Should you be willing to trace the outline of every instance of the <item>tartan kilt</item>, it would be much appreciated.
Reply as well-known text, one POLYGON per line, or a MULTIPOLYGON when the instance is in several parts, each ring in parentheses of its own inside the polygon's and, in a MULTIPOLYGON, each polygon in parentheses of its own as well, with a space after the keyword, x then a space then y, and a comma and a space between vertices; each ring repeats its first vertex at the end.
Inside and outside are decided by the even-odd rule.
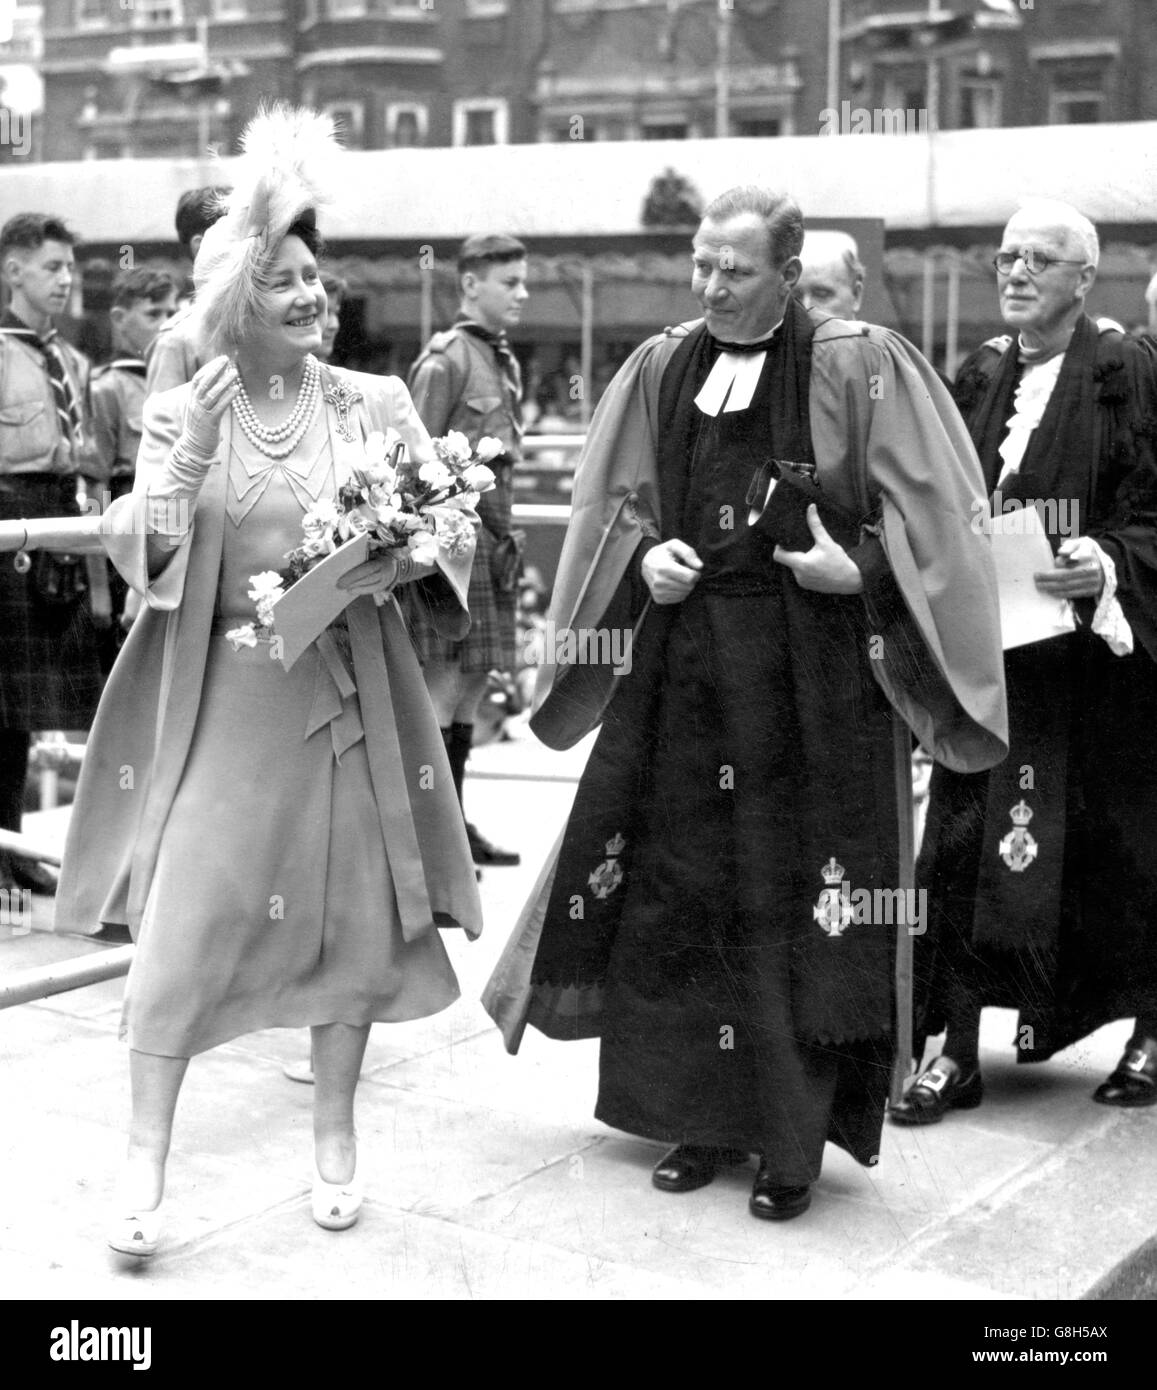
MULTIPOLYGON (((11 729, 87 729, 92 721, 101 692, 102 677, 97 652, 97 641, 87 597, 58 605, 43 603, 34 583, 35 569, 24 575, 15 571, 13 552, 0 553, 0 727, 11 729)), ((0 477, 0 520, 81 515, 76 500, 76 476, 9 475, 0 477)))
POLYGON ((421 585, 406 585, 404 608, 408 628, 421 664, 457 664, 463 672, 485 672, 493 669, 514 672, 519 662, 516 638, 517 589, 509 593, 500 592, 492 577, 492 560, 499 538, 511 529, 513 486, 509 469, 502 469, 494 489, 479 498, 478 513, 482 520, 469 582, 467 600, 471 624, 466 637, 454 642, 441 638, 431 621, 421 593, 421 585))

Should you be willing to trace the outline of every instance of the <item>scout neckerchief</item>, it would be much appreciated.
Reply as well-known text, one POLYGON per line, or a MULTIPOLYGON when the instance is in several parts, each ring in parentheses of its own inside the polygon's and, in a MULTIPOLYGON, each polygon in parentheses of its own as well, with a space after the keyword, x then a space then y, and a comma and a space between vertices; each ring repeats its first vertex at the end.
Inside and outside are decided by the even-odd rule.
POLYGON ((120 357, 112 360, 108 365, 110 370, 120 370, 144 378, 147 374, 147 364, 143 359, 132 357, 120 357))
POLYGON ((37 334, 13 313, 8 310, 0 320, 0 333, 23 340, 40 353, 44 361, 51 386, 58 421, 63 437, 69 440, 75 453, 82 445, 81 413, 74 386, 67 370, 57 330, 51 327, 45 334, 37 334))
POLYGON ((487 344, 495 353, 509 396, 516 437, 520 439, 523 432, 521 408, 522 390, 522 380, 521 369, 504 330, 493 331, 461 314, 455 321, 454 326, 487 344))

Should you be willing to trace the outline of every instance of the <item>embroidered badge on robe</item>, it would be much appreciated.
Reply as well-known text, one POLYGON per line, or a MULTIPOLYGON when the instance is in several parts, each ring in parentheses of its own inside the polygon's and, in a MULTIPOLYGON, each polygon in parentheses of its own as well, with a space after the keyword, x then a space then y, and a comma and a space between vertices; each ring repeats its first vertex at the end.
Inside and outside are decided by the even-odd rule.
POLYGON ((832 856, 821 870, 822 877, 828 886, 823 889, 813 910, 813 918, 829 937, 839 937, 852 921, 854 913, 850 900, 843 893, 842 886, 845 870, 832 856))
POLYGON ((606 843, 606 850, 609 857, 598 866, 589 876, 588 883, 596 898, 605 900, 620 884, 624 875, 622 867, 618 859, 627 843, 621 833, 616 833, 614 837, 606 843))
POLYGON ((1009 811, 1014 827, 1003 837, 998 846, 998 852, 1003 861, 1010 870, 1017 873, 1024 872, 1038 854, 1039 846, 1027 829, 1034 813, 1023 799, 1009 811))

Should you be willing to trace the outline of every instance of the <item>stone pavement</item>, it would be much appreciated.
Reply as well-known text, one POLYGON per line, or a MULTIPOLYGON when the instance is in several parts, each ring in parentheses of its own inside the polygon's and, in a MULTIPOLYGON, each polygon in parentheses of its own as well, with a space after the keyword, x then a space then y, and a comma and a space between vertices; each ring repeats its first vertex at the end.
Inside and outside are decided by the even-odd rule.
MULTIPOLYGON (((477 999, 528 888, 568 809, 583 750, 559 756, 521 739, 476 750, 467 791, 469 813, 487 836, 523 850, 521 868, 486 870, 482 887, 488 929, 477 943, 446 934, 462 987, 462 1000, 434 1019, 373 1029, 359 1094, 358 1121, 367 1200, 357 1227, 337 1235, 317 1229, 308 1215, 311 1088, 286 1080, 280 1068, 306 1055, 306 1034, 275 1029, 241 1039, 192 1061, 181 1100, 169 1170, 167 1239, 159 1256, 138 1268, 105 1250, 102 1231, 127 1119, 127 1057, 116 1036, 122 980, 0 1011, 0 1295, 23 1299, 565 1298, 570 1299, 1078 1299, 1157 1232, 1157 1110, 1120 1112, 1092 1105, 1088 1095, 1115 1062, 1129 1027, 1119 1023, 1040 1068, 1014 1066, 1012 1014, 990 1010, 984 1020, 986 1103, 927 1130, 885 1129, 881 1164, 866 1171, 831 1146, 810 1213, 784 1226, 755 1221, 745 1210, 751 1171, 728 1171, 707 1189, 680 1196, 660 1194, 648 1181, 661 1146, 618 1133, 593 1120, 597 1043, 558 1044, 529 1031, 519 1057, 508 1057, 477 999)), ((51 934, 49 904, 38 901, 33 933, 0 939, 0 972, 108 948, 88 940, 51 934)), ((59 837, 64 812, 29 818, 25 829, 59 837)))

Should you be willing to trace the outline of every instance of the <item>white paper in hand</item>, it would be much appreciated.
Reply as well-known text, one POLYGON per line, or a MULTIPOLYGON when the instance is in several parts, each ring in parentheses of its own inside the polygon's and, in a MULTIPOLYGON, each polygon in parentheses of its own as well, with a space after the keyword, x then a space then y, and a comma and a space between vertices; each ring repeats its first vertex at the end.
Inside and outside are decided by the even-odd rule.
POLYGON ((996 516, 992 519, 990 537, 998 584, 1003 650, 1055 637, 1076 629, 1071 602, 1043 592, 1037 587, 1034 575, 1054 570, 1055 560, 1042 520, 1035 508, 1030 507, 996 516))

